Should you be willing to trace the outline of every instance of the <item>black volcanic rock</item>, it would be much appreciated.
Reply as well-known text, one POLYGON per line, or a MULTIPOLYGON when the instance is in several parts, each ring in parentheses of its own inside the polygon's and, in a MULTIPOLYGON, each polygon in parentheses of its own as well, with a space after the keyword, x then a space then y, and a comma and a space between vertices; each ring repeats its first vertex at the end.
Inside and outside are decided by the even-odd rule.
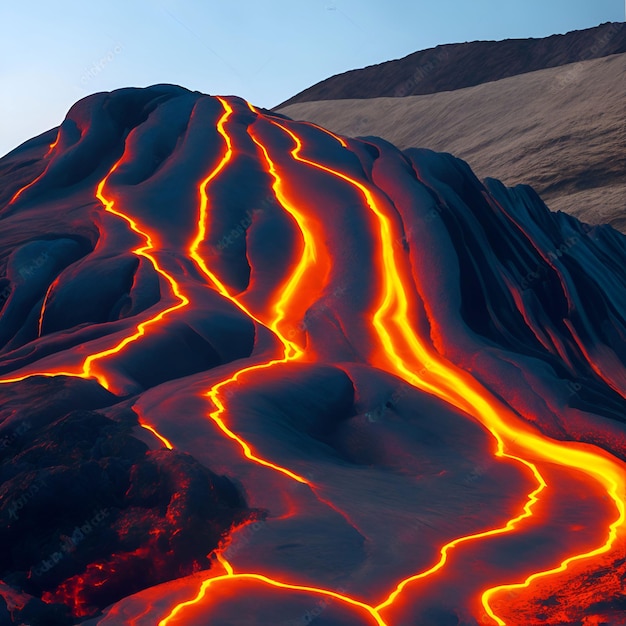
MULTIPOLYGON (((2 430, 4 446, 0 460, 0 544, 11 548, 0 551, 0 578, 34 597, 21 611, 13 612, 14 617, 35 624, 73 623, 71 615, 85 617, 134 591, 175 578, 207 564, 206 557, 232 525, 259 515, 247 509, 243 498, 227 479, 213 474, 188 455, 169 450, 150 451, 146 444, 132 436, 131 429, 137 426, 136 415, 129 411, 112 420, 93 410, 67 410, 77 403, 81 389, 91 391, 92 404, 103 405, 97 395, 114 397, 95 388, 87 381, 67 386, 75 392, 63 394, 64 409, 55 408, 53 390, 61 381, 54 379, 29 379, 15 385, 22 388, 19 426, 2 430), (47 388, 46 400, 31 412, 26 406, 47 388)), ((4 384, 0 388, 6 408, 18 398, 4 384)))
POLYGON ((448 44, 413 53, 400 59, 389 61, 336 75, 317 83, 276 106, 276 110, 291 104, 308 101, 394 97, 434 93, 459 89, 534 71, 626 52, 626 23, 606 23, 596 27, 543 38, 516 39, 448 44))

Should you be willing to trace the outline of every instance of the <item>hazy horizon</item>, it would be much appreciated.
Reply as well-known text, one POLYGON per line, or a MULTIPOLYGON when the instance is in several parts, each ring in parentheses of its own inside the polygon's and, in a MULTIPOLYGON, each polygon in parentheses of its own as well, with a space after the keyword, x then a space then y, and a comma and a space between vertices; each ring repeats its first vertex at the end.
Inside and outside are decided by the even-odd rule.
POLYGON ((391 0, 381 7, 371 0, 317 1, 304 6, 278 0, 260 6, 249 0, 230 5, 179 0, 141 0, 131 5, 117 0, 87 7, 75 0, 66 0, 49 5, 40 0, 0 8, 2 60, 0 70, 4 87, 0 101, 0 157, 25 141, 60 124, 71 105, 92 93, 131 86, 142 87, 157 83, 172 83, 209 94, 241 96, 261 107, 270 108, 312 85, 337 73, 403 57, 416 51, 448 43, 548 36, 624 19, 623 0, 600 0, 593 5, 583 0, 572 2, 557 0, 548 5, 537 0, 504 7, 494 0, 480 0, 471 5, 450 1, 434 5, 391 0))

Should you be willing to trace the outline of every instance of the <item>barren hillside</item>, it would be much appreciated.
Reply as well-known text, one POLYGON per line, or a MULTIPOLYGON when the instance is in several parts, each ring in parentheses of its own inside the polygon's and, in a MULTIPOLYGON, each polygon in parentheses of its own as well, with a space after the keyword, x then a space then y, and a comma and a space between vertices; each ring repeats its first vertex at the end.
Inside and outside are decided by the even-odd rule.
POLYGON ((626 52, 626 24, 618 22, 601 24, 595 27, 542 38, 510 39, 499 41, 481 41, 447 44, 415 52, 405 57, 350 71, 330 77, 304 90, 275 108, 306 101, 408 96, 449 91, 494 81, 521 74, 626 52))
POLYGON ((508 185, 528 184, 534 187, 553 210, 562 210, 590 223, 607 222, 626 233, 626 53, 524 74, 455 91, 417 96, 308 102, 279 108, 279 112, 295 119, 312 121, 336 132, 351 136, 380 136, 401 148, 420 147, 449 152, 467 161, 479 177, 496 177, 508 185))

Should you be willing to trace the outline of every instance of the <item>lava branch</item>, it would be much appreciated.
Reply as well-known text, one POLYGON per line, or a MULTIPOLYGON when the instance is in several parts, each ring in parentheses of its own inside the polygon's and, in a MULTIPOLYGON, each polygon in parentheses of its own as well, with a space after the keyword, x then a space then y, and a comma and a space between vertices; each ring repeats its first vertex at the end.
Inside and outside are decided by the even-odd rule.
MULTIPOLYGON (((331 507, 345 517, 345 513, 339 510, 331 503, 320 497, 314 484, 291 470, 268 461, 256 455, 248 443, 229 428, 221 417, 226 410, 219 393, 222 388, 239 380, 241 376, 249 372, 270 368, 278 364, 298 360, 305 352, 295 343, 284 336, 280 329, 281 321, 286 318, 289 305, 308 270, 316 265, 318 255, 314 237, 306 224, 306 217, 290 202, 283 192, 281 179, 264 145, 251 134, 252 139, 262 152, 273 180, 272 188, 279 203, 295 220, 303 237, 304 248, 296 268, 279 292, 279 297, 271 308, 273 313, 269 321, 264 322, 250 312, 237 298, 233 297, 215 274, 210 271, 198 250, 206 235, 206 221, 208 217, 208 201, 207 186, 227 164, 233 156, 232 142, 224 126, 233 110, 225 99, 219 98, 225 110, 218 123, 218 130, 223 136, 226 148, 224 155, 215 169, 200 184, 200 204, 198 234, 189 248, 190 255, 196 262, 201 271, 213 282, 220 293, 256 322, 270 329, 283 345, 283 357, 239 369, 230 377, 214 385, 204 396, 210 398, 216 408, 208 415, 226 436, 239 444, 245 457, 258 464, 269 468, 309 487, 318 499, 331 507)), ((159 626, 164 626, 182 610, 201 601, 211 585, 226 580, 256 580, 274 587, 296 591, 303 591, 334 598, 366 612, 373 617, 378 626, 387 626, 376 610, 364 603, 330 590, 281 582, 256 573, 234 574, 234 570, 222 554, 222 548, 215 551, 216 559, 225 567, 227 575, 211 577, 204 581, 196 597, 175 606, 169 614, 159 622, 159 626)), ((298 138, 278 124, 275 124, 291 135, 295 141, 295 147, 291 154, 295 159, 302 146, 298 138)), ((250 109, 256 112, 250 104, 250 109)))
MULTIPOLYGON (((20 381, 35 375, 50 377, 65 376, 96 379, 103 388, 110 390, 110 384, 104 374, 95 371, 94 364, 112 355, 120 353, 129 344, 136 341, 144 335, 149 327, 161 321, 168 315, 187 306, 190 301, 182 292, 180 287, 175 279, 161 267, 153 254, 156 250, 151 235, 140 227, 134 219, 115 207, 115 201, 108 199, 104 196, 104 188, 109 178, 124 159, 123 155, 112 167, 104 178, 99 182, 96 192, 96 196, 106 211, 121 218, 128 223, 130 229, 141 237, 145 243, 132 251, 135 255, 148 259, 157 273, 169 283, 171 290, 178 302, 162 310, 150 318, 136 325, 134 332, 118 341, 113 347, 87 356, 83 362, 81 371, 32 372, 16 377, 5 379, 0 379, 0 383, 7 383, 20 381)), ((40 317, 40 330, 44 312, 43 308, 40 317)), ((48 296, 47 292, 44 304, 48 296)))
MULTIPOLYGON (((187 306, 190 301, 182 292, 179 285, 173 277, 161 267, 152 252, 156 251, 151 235, 140 228, 136 221, 124 213, 114 208, 114 200, 107 200, 103 194, 103 189, 107 179, 116 169, 120 163, 121 159, 113 167, 105 179, 99 183, 96 195, 105 207, 105 210, 125 220, 133 231, 145 240, 145 244, 132 251, 136 255, 148 259, 156 272, 164 278, 169 284, 173 294, 178 299, 178 303, 174 304, 159 312, 153 317, 138 324, 134 333, 124 338, 113 347, 90 356, 85 361, 83 365, 83 371, 86 376, 92 375, 92 364, 111 355, 118 353, 127 345, 137 340, 145 334, 147 328, 158 323, 168 315, 187 306)), ((95 374, 98 380, 104 379, 105 384, 102 386, 108 387, 104 378, 95 374)))
POLYGON ((55 140, 50 144, 49 145, 48 150, 44 156, 44 158, 47 158, 54 150, 58 144, 60 139, 60 137, 61 131, 59 127, 55 140))
POLYGON ((157 431, 155 427, 148 423, 145 419, 139 407, 135 403, 132 407, 132 410, 136 413, 138 421, 141 427, 150 432, 159 440, 164 447, 170 450, 175 449, 171 442, 157 431))
MULTIPOLYGON (((196 263, 201 272, 214 284, 218 292, 259 325, 267 326, 236 298, 230 294, 227 288, 209 268, 199 252, 199 248, 206 238, 206 226, 208 219, 208 199, 207 188, 209 184, 226 166, 233 157, 232 141, 225 129, 225 124, 234 111, 228 102, 222 98, 218 98, 224 109, 217 125, 218 132, 222 135, 226 148, 223 156, 219 163, 201 183, 199 187, 200 204, 198 222, 197 235, 189 247, 189 255, 196 263)), ((255 462, 280 472, 299 482, 309 484, 306 479, 286 469, 275 465, 255 455, 248 444, 227 427, 220 415, 225 412, 225 407, 219 397, 219 392, 222 387, 237 381, 239 377, 246 372, 264 369, 299 358, 304 353, 297 344, 276 333, 283 346, 283 357, 240 369, 233 376, 214 385, 204 396, 210 398, 216 408, 209 416, 226 436, 238 443, 247 458, 255 462)))
MULTIPOLYGON (((283 347, 283 357, 240 369, 229 378, 213 386, 205 395, 210 398, 216 408, 209 416, 228 437, 238 442, 245 456, 252 461, 270 468, 308 486, 314 494, 316 498, 340 514, 353 527, 355 526, 346 514, 331 502, 323 498, 314 484, 286 468, 274 464, 255 455, 248 444, 228 428, 221 417, 226 409, 219 396, 219 391, 225 386, 237 381, 244 374, 261 369, 268 369, 278 364, 298 360, 306 353, 294 342, 286 338, 279 328, 288 315, 288 310, 298 294, 304 291, 308 296, 308 302, 314 302, 317 292, 321 292, 325 286, 330 268, 330 261, 326 252, 318 249, 311 224, 305 215, 289 199, 283 189, 283 182, 266 148, 254 135, 250 134, 251 138, 261 151, 267 164, 268 171, 273 180, 272 189, 278 202, 285 211, 292 216, 302 237, 304 246, 300 258, 290 277, 279 290, 279 296, 271 307, 270 319, 263 324, 279 339, 283 347), (303 288, 303 279, 313 273, 316 280, 305 283, 307 288, 303 288)), ((290 153, 295 160, 303 144, 292 134, 288 133, 294 140, 295 146, 290 153)), ((202 188, 206 207, 208 203, 205 183, 202 188)), ((247 311, 236 299, 229 295, 227 297, 241 306, 242 310, 247 311)), ((222 124, 223 135, 228 136, 222 124)), ((281 125, 274 125, 287 132, 281 125)), ((223 293, 228 293, 222 284, 223 293)))
MULTIPOLYGON (((289 305, 295 296, 304 276, 312 270, 324 266, 326 276, 330 265, 326 255, 319 251, 313 234, 307 224, 306 216, 290 202, 283 190, 281 178, 265 146, 254 135, 250 136, 262 153, 273 181, 272 189, 279 204, 292 216, 300 231, 303 241, 303 250, 295 269, 279 291, 279 295, 272 306, 268 321, 263 321, 232 295, 216 275, 209 268, 198 250, 206 237, 206 227, 209 203, 207 189, 208 185, 223 170, 233 157, 232 137, 225 131, 225 125, 234 110, 225 99, 217 97, 225 109, 217 124, 218 132, 222 135, 225 147, 224 153, 218 164, 202 182, 199 187, 200 203, 197 234, 189 248, 190 257, 195 261, 201 272, 209 278, 221 295, 230 301, 255 322, 269 329, 278 339, 282 345, 283 357, 245 367, 238 370, 231 376, 214 385, 203 395, 210 399, 216 408, 208 415, 226 436, 239 444, 245 457, 256 463, 270 468, 300 483, 307 484, 319 499, 332 506, 320 497, 314 485, 305 478, 286 468, 277 465, 260 457, 253 452, 250 445, 228 427, 221 416, 225 413, 226 408, 220 397, 220 391, 225 387, 238 381, 244 374, 269 368, 300 359, 306 352, 294 342, 284 336, 280 329, 281 323, 287 316, 289 305)), ((302 146, 295 136, 296 142, 291 154, 296 156, 302 146)), ((314 299, 314 293, 309 298, 314 299)))
MULTIPOLYGON (((29 183, 19 189, 12 197, 9 202, 7 206, 14 204, 24 191, 31 187, 39 181, 46 174, 48 167, 47 165, 42 172, 34 179, 29 183)), ((60 130, 59 128, 55 141, 50 144, 46 153, 43 158, 46 159, 54 150, 58 144, 60 137, 60 130)))
POLYGON ((232 141, 225 129, 225 124, 234 111, 226 99, 218 98, 222 104, 224 111, 217 124, 218 131, 224 139, 225 149, 224 155, 218 164, 199 186, 200 202, 197 235, 189 248, 189 252, 203 274, 207 276, 221 295, 230 301, 255 322, 268 328, 277 336, 283 347, 283 357, 240 369, 229 378, 221 381, 203 395, 210 398, 216 408, 208 415, 226 436, 237 442, 248 459, 284 474, 300 483, 310 484, 306 479, 287 469, 276 465, 254 454, 249 444, 229 429, 220 416, 225 412, 225 407, 218 394, 223 387, 235 382, 245 373, 270 368, 275 365, 299 359, 305 353, 296 343, 284 337, 279 328, 280 321, 285 318, 285 308, 303 274, 314 265, 316 258, 316 250, 314 238, 302 225, 299 220, 301 215, 285 196, 282 191, 280 178, 265 148, 253 136, 253 140, 262 150, 274 181, 272 187, 278 200, 294 217, 300 226, 304 241, 304 251, 295 271, 274 306, 272 319, 268 322, 263 322, 235 297, 231 295, 223 283, 208 267, 199 252, 200 246, 206 238, 206 224, 208 220, 208 200, 207 187, 232 159, 233 154, 232 141), (312 251, 306 248, 312 246, 312 251))
POLYGON ((505 584, 493 587, 483 592, 481 602, 487 614, 500 626, 506 626, 506 622, 497 615, 490 606, 490 600, 497 593, 508 590, 528 588, 533 581, 543 577, 564 572, 570 563, 594 557, 609 552, 618 536, 618 530, 626 520, 626 513, 624 503, 624 496, 617 491, 625 492, 623 486, 615 482, 608 491, 610 497, 615 502, 619 512, 619 517, 610 525, 607 541, 601 546, 588 552, 569 557, 561 562, 559 566, 539 572, 533 573, 520 583, 505 584))
POLYGON ((42 333, 43 323, 45 311, 49 296, 52 290, 58 283, 58 277, 52 281, 47 290, 43 300, 40 312, 38 323, 38 329, 37 338, 41 337, 42 333))
POLYGON ((217 583, 222 583, 232 581, 257 581, 268 586, 293 591, 305 592, 337 600, 369 616, 377 626, 388 626, 387 624, 375 609, 367 604, 331 590, 321 588, 285 583, 272 579, 260 574, 252 573, 236 574, 228 561, 220 554, 216 552, 216 558, 226 570, 226 574, 213 577, 202 582, 199 592, 194 598, 178 605, 164 618, 158 622, 158 626, 167 626, 183 609, 198 603, 204 598, 209 587, 217 583))
MULTIPOLYGON (((539 484, 538 488, 530 494, 523 514, 512 520, 503 528, 462 538, 443 547, 440 563, 444 562, 444 550, 464 541, 503 533, 514 529, 517 522, 532 515, 532 506, 537 500, 537 496, 547 485, 535 465, 526 459, 504 452, 504 439, 510 446, 514 443, 533 459, 557 463, 585 473, 601 483, 613 501, 619 513, 618 519, 611 524, 607 542, 598 549, 568 558, 557 568, 534 574, 522 584, 496 587, 482 593, 482 603, 488 615, 497 622, 499 626, 504 626, 505 622, 495 614, 489 605, 489 599, 500 589, 526 587, 534 579, 564 570, 569 563, 609 551, 617 535, 617 528, 624 523, 624 472, 618 462, 603 451, 599 453, 586 450, 592 446, 567 446, 535 432, 520 422, 511 411, 494 400, 489 392, 467 374, 447 363, 435 353, 429 355, 411 328, 405 316, 405 296, 401 281, 387 280, 388 290, 374 317, 374 323, 385 343, 388 337, 383 320, 390 307, 389 303, 394 296, 401 297, 399 316, 397 307, 391 317, 393 321, 402 320, 402 332, 420 361, 414 366, 425 365, 428 372, 434 372, 455 397, 454 405, 474 415, 489 431, 497 441, 496 456, 505 457, 523 463, 531 470, 539 484), (467 400, 475 411, 467 411, 467 400)), ((393 264, 394 249, 389 227, 381 218, 381 236, 384 254, 390 256, 382 266, 389 267, 393 264)), ((410 383, 413 374, 402 361, 395 350, 389 353, 390 342, 385 346, 391 360, 396 362, 396 372, 410 383)), ((408 582, 422 576, 421 574, 401 582, 396 591, 408 582)), ((381 609, 389 605, 393 595, 377 607, 381 609)), ((437 565, 424 573, 436 571, 437 565)))

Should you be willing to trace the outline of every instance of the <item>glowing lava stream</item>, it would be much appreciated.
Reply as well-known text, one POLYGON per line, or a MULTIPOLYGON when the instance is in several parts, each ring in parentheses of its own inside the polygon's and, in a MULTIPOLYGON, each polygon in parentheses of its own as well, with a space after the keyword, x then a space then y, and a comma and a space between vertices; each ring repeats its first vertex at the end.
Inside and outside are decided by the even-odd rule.
MULTIPOLYGON (((190 257, 194 260, 203 274, 207 276, 216 287, 219 293, 234 304, 243 312, 260 325, 266 325, 253 314, 230 293, 219 279, 207 266, 203 258, 198 251, 200 246, 206 238, 206 225, 208 217, 208 203, 207 186, 224 168, 232 158, 233 153, 231 139, 223 127, 233 111, 229 103, 222 98, 218 98, 224 108, 224 112, 218 121, 217 128, 225 141, 226 152, 216 167, 202 182, 199 187, 200 201, 197 235, 189 248, 190 257)), ((219 397, 219 390, 223 387, 238 380, 239 376, 248 371, 253 371, 271 367, 276 364, 299 358, 304 352, 293 342, 289 341, 277 332, 277 336, 283 345, 284 354, 282 359, 275 359, 268 362, 247 367, 237 371, 233 376, 215 385, 203 395, 210 398, 216 409, 208 415, 228 437, 238 443, 248 459, 280 472, 301 483, 309 484, 306 479, 286 469, 275 465, 253 454, 249 445, 228 428, 220 416, 226 410, 219 397)))
POLYGON ((50 144, 48 150, 44 156, 44 158, 48 157, 58 144, 60 139, 60 134, 61 132, 59 128, 55 140, 50 144))
POLYGON ((131 408, 135 413, 140 426, 151 433, 166 449, 171 450, 175 449, 172 443, 158 432, 155 427, 148 423, 145 419, 143 413, 139 407, 135 403, 131 408))
MULTIPOLYGON (((247 443, 228 428, 220 416, 226 410, 219 398, 219 389, 237 380, 242 374, 300 358, 305 353, 296 344, 290 341, 280 332, 279 325, 286 315, 285 310, 302 277, 317 258, 314 239, 306 226, 306 219, 287 199, 282 193, 280 178, 264 146, 251 135, 252 139, 262 151, 274 181, 272 187, 280 204, 293 216, 301 230, 305 244, 305 248, 298 264, 273 307, 274 316, 267 326, 235 298, 229 294, 224 285, 207 267, 198 250, 206 235, 205 223, 208 216, 208 205, 207 186, 232 158, 232 142, 224 127, 233 110, 225 99, 219 98, 225 110, 218 123, 218 130, 223 137, 227 148, 224 156, 218 165, 200 185, 200 209, 198 235, 190 247, 190 254, 202 271, 216 286, 219 292, 258 323, 271 329, 283 345, 284 357, 243 368, 229 378, 214 385, 205 395, 211 399, 216 408, 209 416, 227 436, 237 442, 248 459, 286 475, 296 481, 308 485, 315 494, 315 486, 304 478, 285 468, 274 464, 255 455, 247 443), (307 251, 307 246, 313 247, 307 251)), ((196 597, 175 606, 168 615, 159 621, 158 626, 165 626, 185 608, 201 602, 210 586, 225 581, 242 580, 257 581, 270 586, 295 591, 303 591, 336 599, 369 614, 378 626, 388 626, 373 607, 331 590, 281 582, 257 573, 235 574, 233 568, 221 553, 223 547, 215 550, 215 556, 227 573, 204 580, 196 597)), ((296 140, 296 146, 291 154, 295 157, 303 145, 290 133, 296 140)), ((247 105, 255 112, 253 106, 247 105)))
POLYGON ((527 587, 534 579, 564 570, 569 563, 601 554, 610 550, 617 536, 617 530, 626 520, 624 496, 624 468, 606 452, 596 453, 593 446, 572 443, 568 446, 534 432, 511 411, 500 403, 472 377, 427 348, 413 330, 408 318, 408 301, 395 257, 391 221, 379 208, 371 192, 361 183, 342 173, 318 163, 295 157, 344 180, 358 189, 364 197, 369 209, 375 214, 379 224, 382 253, 383 287, 382 301, 372 319, 393 371, 407 382, 434 394, 473 416, 492 434, 497 443, 496 456, 509 458, 521 463, 531 470, 539 486, 529 495, 523 513, 508 522, 504 527, 459 538, 445 545, 441 550, 441 558, 436 565, 422 573, 403 580, 383 603, 374 608, 378 611, 390 606, 405 586, 438 570, 445 564, 448 550, 463 542, 512 531, 518 522, 532 515, 532 507, 546 483, 534 464, 504 451, 505 439, 510 445, 514 443, 532 458, 561 465, 585 473, 601 483, 615 504, 620 516, 610 525, 608 538, 604 545, 595 550, 568 558, 557 568, 534 574, 519 584, 498 586, 483 592, 482 603, 489 616, 502 626, 506 623, 494 614, 488 602, 494 594, 503 589, 527 587), (398 350, 386 325, 387 320, 394 326, 416 359, 413 369, 422 366, 436 378, 437 385, 428 384, 413 373, 412 369, 399 355, 398 350), (504 414, 511 422, 505 421, 504 414))
POLYGON ((282 192, 281 180, 264 146, 251 136, 256 145, 262 150, 271 175, 274 180, 272 187, 278 201, 294 218, 300 228, 304 242, 304 250, 295 270, 281 291, 281 296, 273 306, 273 314, 269 322, 263 322, 234 297, 230 294, 222 282, 208 267, 198 251, 206 236, 206 225, 208 217, 208 203, 207 186, 224 168, 232 158, 233 152, 231 139, 224 127, 233 110, 227 100, 217 97, 225 110, 217 124, 218 131, 222 136, 226 146, 225 154, 216 167, 199 185, 200 201, 197 235, 189 249, 189 253, 200 269, 213 283, 221 295, 229 300, 254 321, 272 330, 283 346, 283 357, 240 369, 230 377, 217 383, 204 396, 210 398, 216 408, 209 416, 227 436, 237 442, 248 459, 286 475, 296 481, 312 486, 306 479, 287 469, 272 463, 255 455, 247 443, 228 428, 221 417, 226 408, 218 396, 222 388, 236 381, 245 373, 269 368, 275 365, 298 359, 305 353, 297 344, 289 340, 280 332, 279 325, 286 315, 285 310, 303 277, 316 264, 317 256, 315 240, 306 223, 306 219, 297 208, 292 205, 282 192))
MULTIPOLYGON (((24 191, 32 186, 42 178, 49 167, 45 167, 42 173, 29 183, 21 188, 13 195, 8 204, 8 206, 12 205, 19 197, 24 191)), ((55 141, 49 145, 48 150, 43 158, 47 158, 58 144, 60 136, 60 129, 58 130, 55 141)))
POLYGON ((388 626, 376 610, 367 604, 335 592, 314 587, 282 583, 263 575, 254 573, 236 574, 228 561, 218 552, 215 557, 225 569, 227 574, 204 580, 196 597, 175 607, 168 616, 158 622, 158 626, 165 626, 181 611, 186 607, 196 604, 204 598, 209 587, 216 583, 240 580, 257 581, 269 586, 295 591, 300 591, 335 599, 370 615, 378 626, 388 626))
MULTIPOLYGON (((156 250, 151 237, 147 232, 142 231, 138 224, 129 216, 114 208, 115 201, 107 199, 103 194, 104 186, 123 159, 123 155, 112 167, 105 177, 101 180, 97 187, 96 194, 97 199, 102 203, 106 211, 115 215, 126 221, 132 230, 145 240, 145 244, 132 251, 135 255, 143 257, 149 260, 157 273, 161 275, 169 283, 173 293, 179 302, 161 311, 149 319, 137 324, 135 332, 123 338, 113 347, 87 356, 82 365, 82 371, 76 372, 59 371, 53 372, 31 372, 18 377, 6 379, 0 379, 0 383, 16 382, 36 375, 50 377, 63 375, 84 378, 95 378, 101 386, 109 390, 110 386, 104 374, 94 371, 93 364, 107 357, 120 352, 124 347, 142 337, 145 333, 147 328, 159 322, 167 315, 188 305, 190 300, 180 291, 180 287, 173 277, 160 267, 157 260, 151 253, 156 250)), ((43 306, 39 326, 40 331, 43 317, 43 306)), ((43 305, 48 296, 48 292, 43 305)))

